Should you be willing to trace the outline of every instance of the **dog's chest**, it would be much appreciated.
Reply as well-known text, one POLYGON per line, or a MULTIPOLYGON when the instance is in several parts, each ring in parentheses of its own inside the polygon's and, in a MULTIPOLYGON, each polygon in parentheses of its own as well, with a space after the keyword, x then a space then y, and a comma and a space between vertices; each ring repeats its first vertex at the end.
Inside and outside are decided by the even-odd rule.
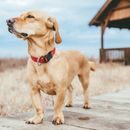
POLYGON ((38 75, 38 80, 42 81, 42 82, 46 83, 46 84, 51 82, 51 79, 49 75, 44 73, 42 75, 38 75))
POLYGON ((50 95, 55 95, 56 93, 56 89, 55 85, 52 80, 51 77, 47 72, 45 68, 43 69, 42 70, 38 72, 38 77, 37 82, 40 89, 41 90, 46 93, 50 95))

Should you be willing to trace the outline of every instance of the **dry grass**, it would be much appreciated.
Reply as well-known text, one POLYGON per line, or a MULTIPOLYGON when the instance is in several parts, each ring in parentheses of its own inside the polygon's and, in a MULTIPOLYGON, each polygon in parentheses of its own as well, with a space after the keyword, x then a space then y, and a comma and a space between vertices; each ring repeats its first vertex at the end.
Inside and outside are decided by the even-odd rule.
MULTIPOLYGON (((32 107, 30 100, 29 93, 29 88, 26 82, 26 71, 25 66, 26 60, 19 63, 21 65, 9 64, 9 68, 4 66, 1 70, 2 71, 0 74, 0 115, 9 115, 16 114, 20 112, 24 112, 30 110, 32 107), (12 65, 15 66, 15 68, 12 67, 12 65)), ((112 64, 104 64, 100 65, 97 65, 97 69, 96 72, 91 72, 90 79, 90 92, 91 96, 98 95, 104 93, 115 91, 119 91, 119 90, 129 86, 130 82, 129 78, 130 76, 130 66, 125 67, 125 66, 118 65, 112 64)), ((43 105, 46 106, 52 105, 52 97, 45 94, 43 94, 43 105)), ((81 93, 82 92, 78 90, 82 90, 80 87, 81 85, 77 79, 77 77, 72 84, 76 87, 76 91, 77 95, 80 95, 81 93)), ((14 63, 19 64, 15 61, 17 60, 13 60, 16 62, 14 63)))
MULTIPOLYGON (((118 91, 122 89, 130 86, 130 81, 129 79, 130 75, 129 71, 130 73, 130 66, 123 66, 123 65, 108 63, 110 64, 99 64, 98 63, 97 68, 95 72, 91 72, 90 77, 90 95, 92 96, 99 95, 105 93, 118 91)), ((73 82, 74 86, 76 86, 77 90, 75 91, 77 91, 77 95, 79 95, 82 93, 80 92, 79 91, 79 86, 81 86, 81 85, 77 79, 73 82)))
MULTIPOLYGON (((25 67, 20 67, 16 69, 10 69, 2 73, 0 73, 0 85, 1 83, 0 90, 0 115, 4 115, 2 116, 16 114, 20 112, 24 112, 30 110, 32 107, 31 101, 30 97, 29 92, 30 91, 28 85, 26 81, 26 71, 25 67)), ((52 105, 52 97, 44 94, 42 95, 44 99, 43 101, 43 105, 52 105)))
POLYGON ((0 72, 2 72, 8 69, 13 68, 17 68, 23 66, 25 66, 27 63, 27 59, 21 58, 22 59, 8 58, 4 59, 6 58, 1 58, 0 61, 0 72))

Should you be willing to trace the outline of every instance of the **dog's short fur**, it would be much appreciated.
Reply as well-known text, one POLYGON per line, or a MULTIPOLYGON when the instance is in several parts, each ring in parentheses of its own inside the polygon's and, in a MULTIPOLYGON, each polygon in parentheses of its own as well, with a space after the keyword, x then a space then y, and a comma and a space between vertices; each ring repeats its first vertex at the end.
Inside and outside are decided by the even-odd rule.
MULTIPOLYGON (((71 82, 76 75, 78 75, 83 87, 84 101, 84 105, 82 106, 86 109, 90 107, 88 88, 89 80, 89 76, 90 70, 94 70, 95 68, 94 64, 93 62, 89 62, 85 56, 79 52, 77 51, 71 51, 57 52, 56 50, 56 53, 52 59, 47 63, 39 65, 30 58, 29 58, 27 67, 28 75, 28 79, 31 89, 31 96, 33 104, 36 110, 36 115, 32 118, 28 120, 27 119, 27 123, 36 124, 41 123, 43 119, 44 111, 42 107, 41 100, 40 92, 42 91, 48 94, 52 95, 56 95, 56 97, 54 105, 54 109, 53 124, 60 124, 64 123, 64 118, 62 110, 63 103, 64 103, 65 96, 67 93, 67 102, 66 106, 70 107, 71 105, 72 107, 72 89, 71 82)), ((21 38, 28 41, 28 51, 29 55, 33 56, 38 57, 42 56, 46 54, 54 48, 54 39, 56 44, 58 44, 62 41, 60 36, 59 31, 57 20, 53 17, 50 17, 45 13, 30 11, 32 12, 26 12, 24 13, 18 17, 8 20, 7 23, 9 27, 9 31, 14 34, 19 38, 21 38)))

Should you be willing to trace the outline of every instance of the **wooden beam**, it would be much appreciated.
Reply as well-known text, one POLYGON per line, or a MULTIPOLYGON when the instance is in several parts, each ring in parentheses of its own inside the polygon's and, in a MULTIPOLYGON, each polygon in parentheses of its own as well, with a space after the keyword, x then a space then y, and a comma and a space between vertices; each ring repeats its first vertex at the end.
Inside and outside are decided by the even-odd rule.
POLYGON ((104 49, 104 36, 105 30, 109 22, 111 16, 113 12, 111 11, 110 11, 105 21, 105 23, 104 21, 101 25, 101 49, 104 49))
POLYGON ((110 11, 107 17, 103 23, 101 25, 101 45, 100 56, 100 60, 101 64, 102 62, 106 62, 105 61, 106 57, 105 59, 104 46, 104 36, 105 30, 109 22, 111 16, 113 12, 111 11, 110 11))
POLYGON ((130 14, 129 11, 130 13, 130 8, 124 8, 122 9, 113 11, 113 13, 110 18, 110 21, 119 20, 127 18, 130 18, 130 14))
MULTIPOLYGON (((109 5, 110 4, 114 1, 112 0, 107 0, 100 10, 98 12, 94 18, 90 21, 89 25, 95 25, 95 21, 97 21, 102 14, 109 5)), ((100 20, 100 22, 101 22, 101 21, 100 20)))
POLYGON ((105 32, 104 28, 104 24, 102 24, 101 27, 101 49, 104 49, 104 30, 105 32))
POLYGON ((105 62, 105 58, 104 49, 104 36, 105 30, 108 24, 109 20, 106 20, 105 22, 101 24, 101 43, 100 56, 100 63, 105 62))
POLYGON ((113 11, 119 10, 123 9, 130 8, 130 3, 127 3, 128 5, 118 7, 113 9, 113 11))
POLYGON ((104 46, 104 30, 105 32, 104 28, 104 24, 101 24, 101 43, 100 56, 100 63, 104 62, 104 52, 103 54, 104 46))

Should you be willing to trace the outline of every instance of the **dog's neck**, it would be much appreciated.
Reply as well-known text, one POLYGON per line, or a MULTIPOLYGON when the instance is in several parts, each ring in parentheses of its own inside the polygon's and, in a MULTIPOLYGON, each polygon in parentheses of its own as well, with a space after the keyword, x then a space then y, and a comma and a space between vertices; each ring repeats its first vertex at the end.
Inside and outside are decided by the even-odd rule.
POLYGON ((43 56, 47 54, 49 52, 54 48, 54 39, 53 32, 51 31, 49 31, 45 34, 47 35, 41 36, 32 36, 29 38, 28 39, 28 51, 29 55, 37 57, 43 56))

